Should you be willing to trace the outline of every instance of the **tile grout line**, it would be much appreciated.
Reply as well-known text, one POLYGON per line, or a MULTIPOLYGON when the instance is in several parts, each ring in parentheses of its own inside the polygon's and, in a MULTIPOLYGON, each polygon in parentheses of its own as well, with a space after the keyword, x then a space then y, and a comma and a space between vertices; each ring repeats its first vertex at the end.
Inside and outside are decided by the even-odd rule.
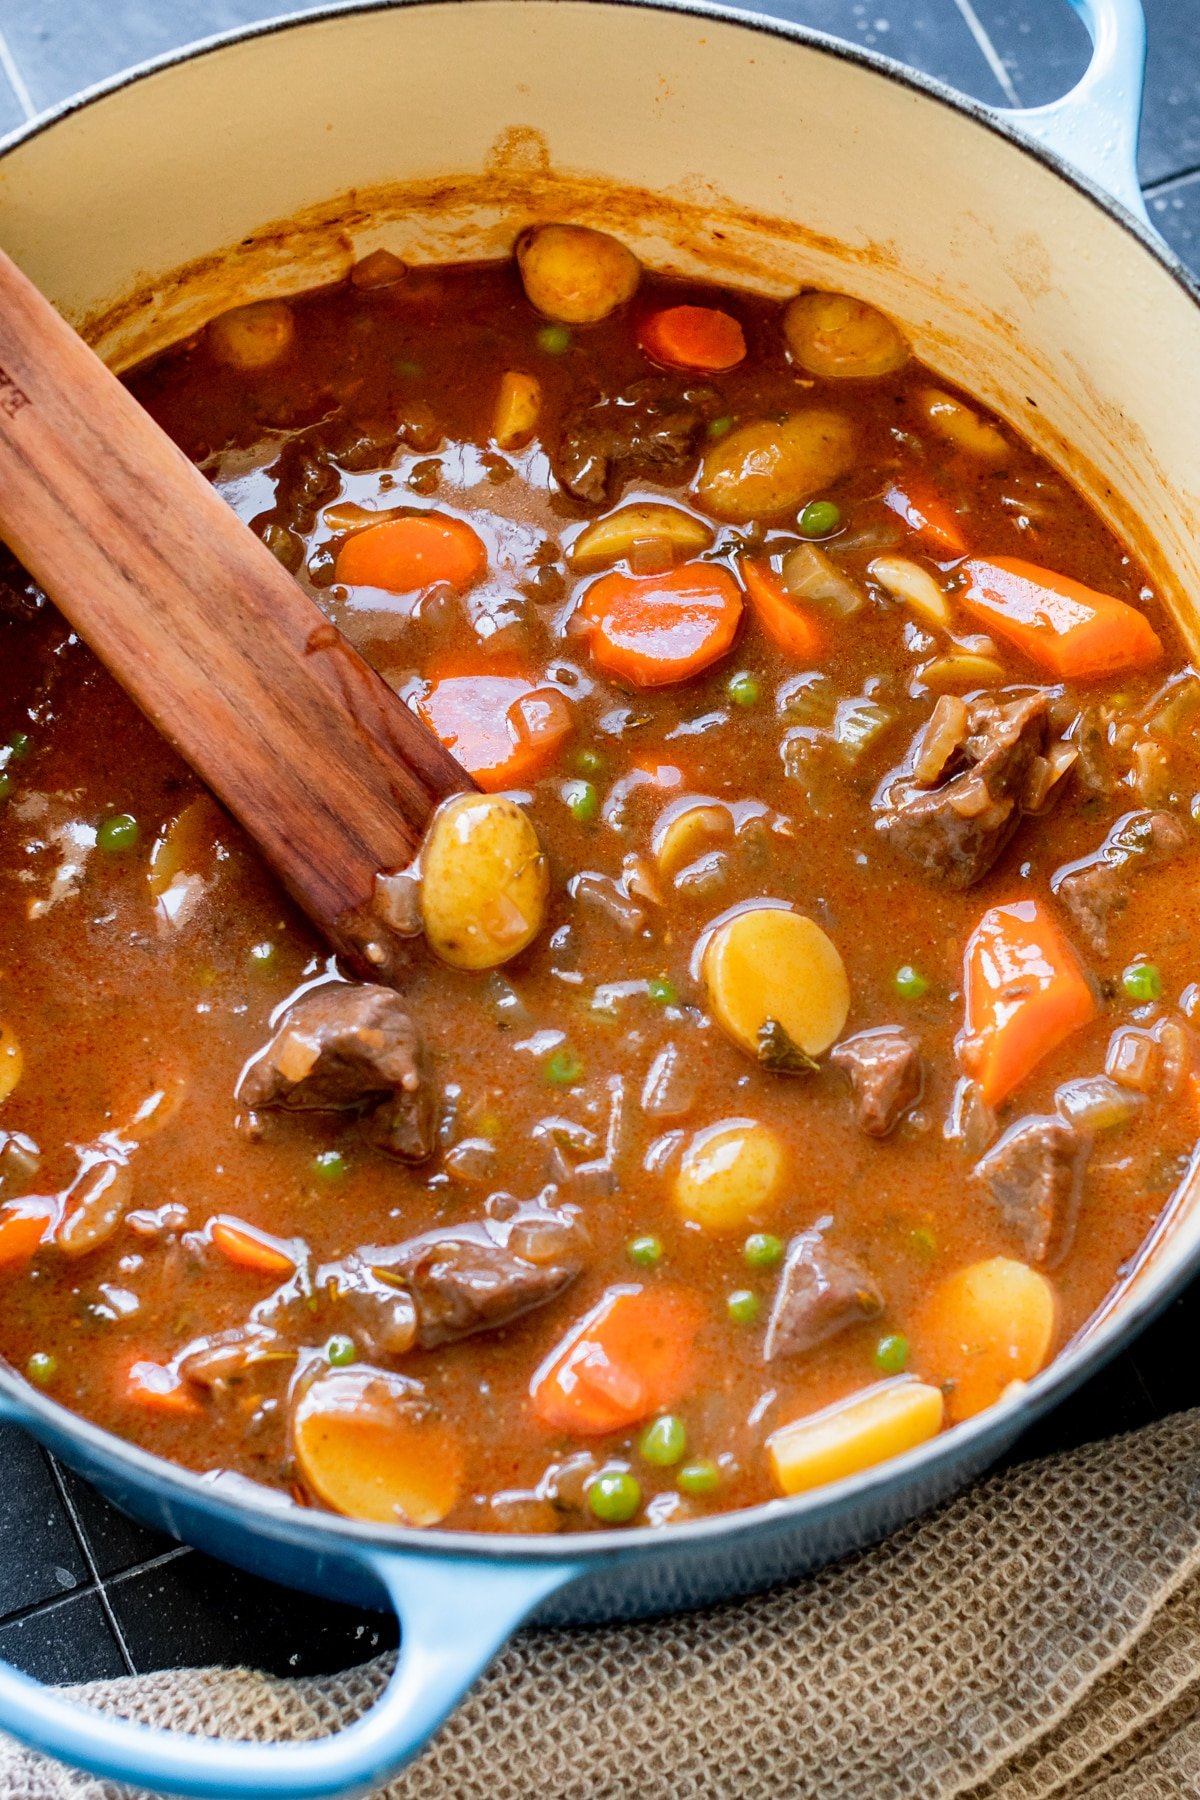
MULTIPOLYGON (((138 1673, 97 1566, 87 1534, 57 1462, 52 1456, 45 1456, 61 1500, 77 1538, 101 1606, 129 1675, 138 1673)), ((0 32, 0 43, 4 35, 0 32)))
POLYGON ((34 101, 4 32, 0 29, 0 69, 6 77, 27 121, 36 117, 39 110, 34 101))
POLYGON ((1010 105, 1021 110, 1022 100, 1003 61, 990 35, 977 14, 972 0, 953 0, 959 12, 1010 105))

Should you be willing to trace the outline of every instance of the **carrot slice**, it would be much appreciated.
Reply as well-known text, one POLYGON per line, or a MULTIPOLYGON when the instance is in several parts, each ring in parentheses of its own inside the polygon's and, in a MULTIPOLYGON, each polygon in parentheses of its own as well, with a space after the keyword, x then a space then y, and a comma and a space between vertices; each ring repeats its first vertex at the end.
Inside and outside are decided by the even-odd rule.
POLYGON ((982 1098, 990 1106, 998 1105, 1065 1039, 1096 1016, 1096 998, 1071 945, 1045 909, 1034 899, 997 905, 986 911, 968 942, 965 957, 966 1019, 959 1045, 961 1063, 978 1084, 982 1098))
POLYGON ((532 782, 550 767, 573 728, 571 706, 557 687, 536 687, 524 676, 462 674, 436 679, 417 705, 420 716, 487 793, 532 782))
POLYGON ((947 557, 959 557, 967 554, 968 546, 955 514, 933 486, 917 477, 906 476, 902 485, 892 485, 884 495, 884 504, 900 517, 913 533, 924 540, 936 551, 947 557))
POLYGON ((742 599, 736 583, 726 569, 695 561, 662 574, 639 576, 611 573, 594 582, 585 593, 579 616, 590 629, 591 656, 601 670, 638 687, 654 687, 690 678, 724 655, 732 644, 742 612, 742 599))
POLYGON ((643 321, 639 331, 640 345, 652 359, 665 366, 709 372, 724 372, 736 366, 746 357, 746 343, 741 325, 730 315, 718 309, 691 305, 679 305, 654 314, 643 321))
POLYGON ((213 1247, 235 1265, 259 1273, 275 1276, 286 1276, 295 1272, 296 1260, 276 1240, 240 1221, 219 1217, 210 1224, 209 1237, 213 1247))
POLYGON ((543 1363, 531 1381, 530 1394, 538 1418, 550 1428, 580 1435, 597 1435, 622 1429, 678 1400, 689 1385, 695 1340, 701 1320, 701 1307, 691 1295, 677 1289, 624 1287, 612 1290, 568 1334, 543 1363))
POLYGON ((9 1203, 0 1210, 0 1268, 29 1260, 52 1234, 56 1216, 55 1204, 50 1198, 29 1196, 9 1203))
POLYGON ((452 516, 431 512, 389 519, 350 536, 338 552, 335 564, 335 581, 350 586, 363 585, 398 593, 412 592, 442 581, 461 591, 473 584, 487 568, 487 552, 483 541, 467 523, 452 516))
POLYGON ((1162 644, 1148 620, 1136 608, 1115 597, 1090 588, 1070 578, 1015 558, 973 559, 964 565, 971 584, 958 596, 965 608, 1036 663, 1062 679, 1086 679, 1152 666, 1162 655, 1162 644))
POLYGON ((740 573, 753 614, 767 637, 789 655, 802 662, 809 662, 821 647, 822 635, 816 622, 787 591, 780 578, 767 563, 746 559, 740 563, 740 573))
POLYGON ((146 1409, 165 1414, 180 1416, 196 1415, 204 1411, 200 1400, 182 1377, 169 1367, 150 1360, 136 1360, 131 1365, 126 1376, 125 1393, 128 1400, 146 1409))

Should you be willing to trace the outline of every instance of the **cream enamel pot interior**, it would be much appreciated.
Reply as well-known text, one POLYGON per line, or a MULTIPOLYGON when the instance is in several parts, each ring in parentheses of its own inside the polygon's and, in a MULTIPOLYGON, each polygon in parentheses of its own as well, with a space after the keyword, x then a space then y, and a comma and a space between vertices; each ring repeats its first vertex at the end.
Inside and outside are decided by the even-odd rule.
MULTIPOLYGON (((455 3, 353 6, 222 39, 88 95, 0 147, 0 242, 113 364, 126 367, 236 301, 311 286, 382 243, 411 261, 502 254, 528 220, 571 217, 614 230, 655 266, 714 273, 782 295, 804 282, 850 289, 898 317, 924 359, 986 400, 1062 467, 1144 556, 1193 643, 1200 643, 1200 410, 1182 402, 1200 388, 1200 304, 1184 273, 1145 226, 1132 167, 1144 40, 1138 0, 1075 0, 1097 44, 1092 68, 1072 97, 1047 109, 1003 119, 881 59, 750 14, 583 0, 459 0, 455 3)), ((813 1495, 665 1531, 600 1532, 569 1541, 378 1529, 275 1502, 249 1486, 200 1478, 121 1443, 57 1406, 0 1364, 0 1416, 22 1423, 135 1516, 238 1564, 320 1594, 398 1609, 404 1639, 396 1675, 374 1711, 346 1732, 313 1744, 266 1746, 172 1737, 85 1712, 0 1665, 0 1726, 66 1759, 137 1786, 229 1800, 330 1795, 365 1788, 413 1754, 520 1621, 610 1618, 705 1603, 792 1575, 879 1536, 967 1482, 1010 1444, 1025 1425, 1116 1349, 1200 1267, 1200 1212, 1191 1178, 1137 1274, 1088 1332, 1020 1395, 892 1464, 813 1495)))

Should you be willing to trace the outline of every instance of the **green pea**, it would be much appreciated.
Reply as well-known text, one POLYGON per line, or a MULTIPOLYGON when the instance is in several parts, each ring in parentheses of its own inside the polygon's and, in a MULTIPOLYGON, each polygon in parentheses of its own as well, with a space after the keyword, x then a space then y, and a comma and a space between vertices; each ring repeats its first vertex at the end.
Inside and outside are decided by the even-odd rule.
POLYGON ((104 820, 97 830, 96 843, 99 849, 109 854, 122 854, 136 847, 140 836, 140 826, 135 817, 127 813, 118 813, 104 820))
POLYGON ((835 503, 828 501, 814 501, 805 506, 799 517, 799 528, 802 534, 811 538, 826 537, 837 531, 841 523, 841 511, 835 503))
POLYGON ((623 1524, 629 1522, 639 1510, 642 1500, 641 1486, 629 1471, 615 1468, 601 1471, 588 1486, 587 1497, 590 1510, 597 1519, 606 1524, 623 1524))
POLYGON ((726 1307, 728 1316, 731 1322, 739 1326, 754 1324, 760 1314, 760 1302, 758 1296, 752 1290, 740 1289, 731 1293, 727 1298, 726 1307))
POLYGON ((13 790, 14 783, 12 778, 6 770, 0 769, 0 801, 8 800, 13 790))
POLYGON ((651 1001, 658 1005, 667 1006, 678 1005, 679 993, 676 985, 667 975, 659 975, 649 979, 647 983, 647 993, 651 1001))
POLYGON ((53 1354, 42 1352, 34 1352, 29 1357, 26 1366, 27 1378, 36 1385, 47 1386, 54 1380, 58 1372, 58 1360, 53 1354))
POLYGON ((653 1268, 663 1260, 664 1248, 660 1239, 651 1234, 641 1234, 631 1239, 627 1247, 630 1258, 638 1266, 644 1268, 653 1268))
POLYGON ((10 739, 8 744, 9 756, 9 761, 19 761, 24 759, 30 754, 32 747, 32 740, 27 733, 18 730, 10 739))
POLYGON ((696 1497, 709 1495, 716 1491, 720 1483, 720 1472, 712 1459, 700 1458, 683 1465, 677 1477, 677 1487, 685 1494, 696 1497))
POLYGON ((778 1237, 767 1233, 755 1233, 748 1236, 743 1247, 743 1257, 748 1266, 757 1269, 764 1269, 776 1266, 782 1259, 784 1252, 784 1244, 778 1237))
POLYGON ((643 1431, 638 1442, 639 1453, 645 1461, 660 1467, 669 1467, 679 1462, 685 1453, 687 1445, 687 1433, 683 1420, 674 1415, 667 1414, 654 1419, 643 1431))
POLYGON ((278 955, 277 948, 273 943, 264 941, 250 947, 249 956, 251 962, 256 968, 267 969, 274 965, 278 955))
POLYGON ((936 1237, 930 1228, 923 1226, 910 1230, 908 1240, 910 1249, 918 1256, 926 1260, 931 1260, 937 1255, 938 1247, 936 1237))
POLYGON ((897 992, 903 999, 916 1000, 921 998, 928 992, 929 982, 913 965, 904 964, 896 972, 892 981, 897 992))
POLYGON ((706 429, 708 438, 712 440, 718 440, 728 434, 733 425, 733 419, 731 415, 722 415, 709 423, 706 429))
POLYGON ((345 1157, 338 1151, 330 1149, 319 1152, 313 1158, 310 1166, 315 1178, 326 1184, 334 1184, 344 1179, 348 1171, 345 1157))
POLYGON ((1137 1002, 1157 1001, 1162 998, 1163 988, 1161 973, 1157 966, 1148 962, 1138 962, 1127 967, 1122 976, 1122 987, 1127 997, 1137 1002))
POLYGON ((561 791, 562 797, 573 817, 580 824, 591 825, 599 815, 600 805, 598 790, 592 782, 580 779, 564 782, 561 791))
POLYGON ((561 355, 569 349, 571 344, 571 334, 565 326, 560 324, 548 324, 540 329, 537 334, 537 343, 544 352, 553 355, 561 355))
POLYGON ((326 1356, 330 1365, 337 1368, 349 1367, 357 1361, 357 1350, 354 1341, 346 1335, 338 1334, 331 1337, 326 1344, 326 1356))
POLYGON ((605 759, 601 753, 593 747, 585 746, 577 750, 573 759, 573 765, 580 775, 590 777, 601 774, 606 766, 605 759))
POLYGON ((900 1374, 906 1367, 910 1348, 908 1339, 902 1334, 894 1333, 883 1336, 876 1346, 873 1359, 876 1367, 881 1373, 892 1375, 900 1374))
POLYGON ((544 1066, 544 1075, 547 1082, 553 1086, 571 1087, 579 1084, 584 1074, 584 1064, 573 1048, 568 1045, 562 1045, 548 1057, 544 1066))
POLYGON ((749 672, 743 671, 733 675, 727 683, 727 694, 732 703, 742 708, 748 709, 757 705, 761 697, 761 688, 757 679, 749 672))
POLYGON ((392 366, 395 373, 401 377, 413 379, 421 377, 424 372, 423 365, 418 361, 405 357, 395 357, 392 366))

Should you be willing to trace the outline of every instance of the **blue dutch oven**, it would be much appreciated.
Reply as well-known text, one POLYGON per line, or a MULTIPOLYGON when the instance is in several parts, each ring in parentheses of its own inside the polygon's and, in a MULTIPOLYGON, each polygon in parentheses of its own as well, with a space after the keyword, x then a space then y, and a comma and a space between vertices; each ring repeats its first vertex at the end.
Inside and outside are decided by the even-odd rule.
MULTIPOLYGON (((0 146, 0 240, 116 363, 169 340, 233 297, 157 277, 139 305, 103 307, 146 274, 152 241, 172 267, 238 240, 237 288, 311 285, 303 208, 322 193, 346 192, 338 228, 362 249, 390 176, 412 178, 392 222, 424 204, 425 254, 437 233, 428 182, 451 165, 474 170, 471 206, 508 218, 523 191, 549 217, 556 199, 546 145, 572 169, 571 207, 600 220, 597 181, 642 192, 670 190, 672 228, 694 239, 677 266, 718 255, 714 237, 695 245, 698 219, 755 211, 759 236, 825 206, 830 230, 781 236, 775 283, 827 256, 839 209, 851 224, 848 287, 888 302, 928 357, 993 403, 1063 461, 1099 505, 1121 488, 1124 524, 1176 593, 1191 580, 1200 441, 1174 400, 1199 385, 1200 309, 1184 272, 1148 228, 1134 168, 1145 39, 1139 0, 1072 0, 1094 40, 1090 69, 1065 100, 1029 112, 993 112, 882 58, 768 18, 699 4, 636 6, 570 0, 473 0, 473 4, 353 5, 212 41, 88 94, 0 146), (1124 481, 1117 418, 1158 454, 1124 481), (994 371, 987 366, 998 319, 1015 321, 1034 361, 1018 369, 1011 331, 994 371), (294 241, 257 241, 247 225, 300 216, 294 241), (311 96, 312 129, 288 121, 288 92, 311 96), (1140 328, 1138 383, 1128 386, 1126 342, 1140 328)), ((32 1746, 119 1782, 209 1800, 308 1800, 370 1789, 416 1754, 510 1634, 523 1623, 595 1622, 699 1606, 788 1579, 878 1538, 968 1483, 1180 1291, 1200 1260, 1186 1193, 1138 1274, 1099 1321, 1023 1393, 890 1464, 813 1494, 673 1527, 532 1539, 370 1527, 223 1486, 133 1448, 56 1405, 0 1363, 0 1417, 22 1426, 139 1521, 258 1574, 339 1601, 397 1611, 403 1640, 393 1679, 371 1712, 347 1730, 314 1743, 265 1745, 177 1736, 92 1713, 0 1665, 0 1727, 32 1746)), ((482 221, 478 253, 498 253, 513 233, 482 221)))

